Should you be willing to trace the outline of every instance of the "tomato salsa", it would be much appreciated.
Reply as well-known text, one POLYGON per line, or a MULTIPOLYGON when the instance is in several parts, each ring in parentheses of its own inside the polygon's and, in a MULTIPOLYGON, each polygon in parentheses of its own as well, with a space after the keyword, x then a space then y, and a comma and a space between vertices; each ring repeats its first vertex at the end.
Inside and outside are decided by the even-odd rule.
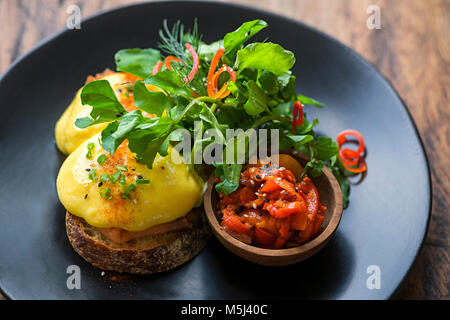
POLYGON ((242 242, 260 247, 272 249, 278 249, 297 246, 307 242, 316 237, 320 232, 326 209, 320 202, 318 192, 310 178, 301 174, 302 168, 295 159, 287 155, 280 155, 280 167, 274 167, 270 162, 254 166, 248 165, 240 176, 240 185, 238 189, 229 195, 220 194, 219 211, 222 227, 231 235, 242 242), (283 162, 288 164, 291 170, 281 166, 283 162))

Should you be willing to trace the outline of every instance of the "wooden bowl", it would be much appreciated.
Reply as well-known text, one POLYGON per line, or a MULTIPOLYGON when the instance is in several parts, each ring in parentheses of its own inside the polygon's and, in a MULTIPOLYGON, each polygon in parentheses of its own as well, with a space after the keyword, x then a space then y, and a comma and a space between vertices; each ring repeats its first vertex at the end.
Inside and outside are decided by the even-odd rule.
MULTIPOLYGON (((339 184, 332 173, 325 167, 322 174, 319 177, 311 179, 318 190, 320 201, 323 205, 327 207, 321 233, 314 239, 300 246, 286 249, 266 249, 246 244, 236 239, 226 232, 219 224, 217 211, 219 198, 214 186, 215 177, 214 172, 209 178, 206 192, 204 196, 204 206, 208 222, 218 240, 229 250, 242 258, 257 264, 272 266, 283 266, 293 264, 309 258, 325 246, 338 227, 341 217, 343 208, 342 195, 339 184)), ((304 166, 307 162, 308 158, 300 153, 295 151, 287 151, 282 153, 288 154, 295 158, 304 166)))

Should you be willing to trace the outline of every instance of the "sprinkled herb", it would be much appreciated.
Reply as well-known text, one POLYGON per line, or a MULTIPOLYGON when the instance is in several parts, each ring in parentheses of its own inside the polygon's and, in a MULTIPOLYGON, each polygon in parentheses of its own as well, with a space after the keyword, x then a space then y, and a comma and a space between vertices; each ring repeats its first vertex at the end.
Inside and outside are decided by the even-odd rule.
POLYGON ((111 189, 109 188, 101 188, 99 192, 101 197, 106 200, 111 200, 113 197, 111 191, 111 189))
POLYGON ((117 168, 122 171, 127 172, 128 170, 128 168, 126 166, 122 165, 116 165, 116 169, 117 168))
POLYGON ((265 198, 264 201, 264 202, 268 203, 266 202, 269 202, 269 199, 265 198))
POLYGON ((143 179, 143 176, 139 174, 140 175, 137 175, 138 180, 139 179, 143 179))
POLYGON ((120 196, 123 200, 124 199, 130 198, 130 195, 128 194, 123 193, 125 192, 120 192, 120 196))
POLYGON ((136 183, 139 184, 149 184, 150 182, 150 180, 143 179, 140 179, 136 180, 136 183))
POLYGON ((108 157, 104 154, 100 155, 97 159, 97 162, 101 165, 102 165, 106 162, 107 158, 108 157))
POLYGON ((121 175, 121 171, 119 170, 117 170, 111 177, 111 179, 110 179, 113 184, 115 184, 119 179, 121 175))
POLYGON ((90 172, 92 170, 89 168, 84 169, 88 172, 90 172))
POLYGON ((135 188, 136 190, 136 185, 132 183, 133 184, 131 184, 123 190, 123 193, 128 196, 130 196, 130 192, 134 190, 135 188))
POLYGON ((95 180, 97 179, 97 173, 96 169, 93 169, 89 174, 89 179, 94 181, 95 180))
POLYGON ((100 187, 104 184, 103 183, 102 181, 98 183, 98 187, 100 187))
POLYGON ((92 143, 88 143, 87 148, 88 152, 86 154, 86 158, 91 159, 92 157, 92 153, 95 149, 95 144, 91 142, 92 143))
POLYGON ((126 179, 125 175, 121 175, 119 183, 122 187, 125 187, 126 183, 126 179))
POLYGON ((111 177, 109 174, 102 174, 100 177, 100 181, 103 182, 105 182, 110 181, 111 177))

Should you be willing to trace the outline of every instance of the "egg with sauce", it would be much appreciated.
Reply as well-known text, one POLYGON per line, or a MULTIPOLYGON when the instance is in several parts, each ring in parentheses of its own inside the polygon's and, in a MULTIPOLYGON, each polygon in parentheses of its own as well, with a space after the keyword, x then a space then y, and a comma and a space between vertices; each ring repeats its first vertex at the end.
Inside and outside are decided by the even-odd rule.
MULTIPOLYGON (((92 107, 88 105, 83 105, 81 101, 81 96, 82 87, 76 94, 74 99, 64 112, 56 124, 55 131, 56 142, 60 151, 66 154, 70 154, 72 152, 83 142, 102 130, 108 125, 104 123, 95 125, 84 129, 81 129, 75 126, 75 120, 78 118, 88 117, 92 109, 92 107)), ((125 73, 113 73, 99 78, 106 80, 110 83, 116 94, 118 99, 120 98, 120 94, 117 89, 124 83, 125 83, 127 78, 125 73)))
MULTIPOLYGON (((76 94, 74 99, 56 123, 55 132, 56 142, 60 151, 66 154, 70 154, 84 141, 106 128, 107 123, 103 123, 95 125, 82 129, 77 127, 75 124, 76 119, 86 117, 90 115, 92 107, 88 105, 83 105, 81 101, 82 87, 76 94)), ((87 81, 100 80, 107 80, 110 84, 115 93, 118 100, 128 112, 138 108, 134 105, 133 90, 133 82, 141 79, 128 73, 108 71, 103 75, 99 75, 95 77, 90 76, 87 81)), ((145 85, 149 91, 161 91, 161 89, 151 85, 145 85)), ((152 117, 152 115, 143 112, 144 116, 152 117)))
POLYGON ((60 169, 57 179, 57 190, 59 198, 64 207, 72 214, 85 219, 88 224, 98 228, 109 228, 114 227, 133 232, 141 231, 156 225, 169 222, 185 216, 192 208, 201 205, 204 183, 193 170, 189 170, 181 155, 170 146, 167 157, 156 156, 152 169, 137 161, 134 154, 128 148, 127 142, 122 143, 112 156, 101 147, 99 140, 101 134, 97 134, 83 143, 72 153, 67 158, 60 169), (103 161, 98 159, 101 155, 103 161))

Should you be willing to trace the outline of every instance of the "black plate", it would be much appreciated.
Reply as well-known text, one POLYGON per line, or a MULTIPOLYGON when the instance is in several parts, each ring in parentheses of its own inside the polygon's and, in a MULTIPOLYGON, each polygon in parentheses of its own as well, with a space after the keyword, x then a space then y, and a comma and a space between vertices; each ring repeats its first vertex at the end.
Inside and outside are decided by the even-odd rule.
POLYGON ((15 299, 125 298, 204 299, 273 297, 277 298, 382 299, 390 297, 406 275, 420 248, 427 228, 431 204, 430 177, 425 153, 414 125, 403 103, 389 84, 375 69, 352 50, 316 30, 291 20, 265 12, 233 5, 202 2, 162 2, 130 6, 101 14, 84 21, 80 30, 66 30, 44 42, 13 65, 0 79, 0 97, 3 119, 0 129, 0 177, 0 286, 5 295, 15 299), (163 18, 173 22, 178 18, 190 24, 197 16, 205 41, 214 41, 247 20, 261 18, 270 24, 263 35, 295 52, 297 60, 294 70, 298 80, 298 91, 324 102, 325 109, 306 108, 308 116, 318 116, 321 122, 319 128, 321 133, 335 137, 342 129, 353 128, 363 133, 367 146, 368 175, 361 185, 352 186, 350 207, 344 211, 339 229, 330 243, 314 257, 297 265, 281 268, 271 268, 254 265, 234 256, 213 239, 202 253, 190 262, 170 272, 144 277, 130 276, 120 277, 120 281, 111 281, 111 272, 101 277, 101 272, 87 263, 73 251, 67 239, 64 226, 64 209, 58 200, 55 185, 56 175, 64 158, 55 148, 54 129, 55 123, 87 76, 114 66, 113 57, 116 51, 123 48, 155 46, 163 18), (81 268, 81 290, 67 290, 67 266, 76 264, 81 268), (366 269, 372 265, 380 266, 382 288, 369 290, 366 283, 369 276, 366 269))

